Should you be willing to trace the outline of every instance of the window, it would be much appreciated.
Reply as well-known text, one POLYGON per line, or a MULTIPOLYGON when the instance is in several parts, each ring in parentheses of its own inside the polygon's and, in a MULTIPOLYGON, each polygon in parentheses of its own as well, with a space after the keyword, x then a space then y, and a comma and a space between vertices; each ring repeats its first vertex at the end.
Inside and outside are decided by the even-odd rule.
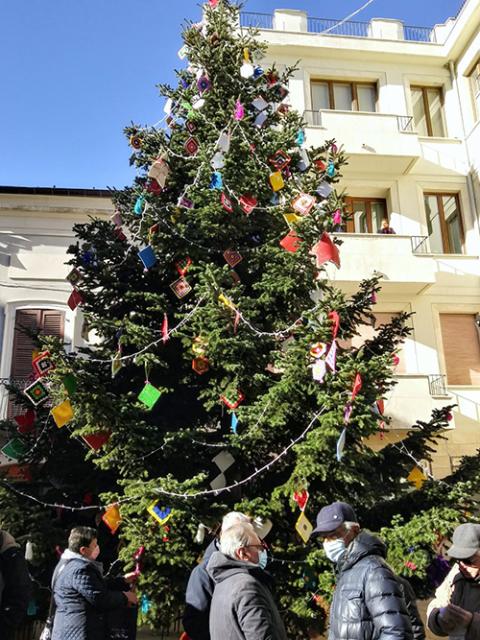
POLYGON ((440 314, 440 320, 447 379, 447 384, 454 385, 480 385, 480 348, 479 331, 475 322, 475 314, 440 314))
POLYGON ((411 90, 413 109, 413 115, 417 131, 420 136, 440 137, 444 137, 445 133, 442 110, 443 104, 443 97, 441 89, 428 87, 418 87, 412 86, 411 90))
POLYGON ((368 198, 346 197, 344 200, 345 204, 345 208, 349 218, 346 224, 346 231, 350 233, 378 233, 381 228, 382 219, 388 218, 386 200, 379 198, 368 198))
POLYGON ((324 81, 315 81, 311 83, 312 109, 316 111, 323 109, 331 109, 349 111, 359 111, 376 112, 377 88, 375 83, 331 81, 324 81))
POLYGON ((476 113, 476 118, 480 120, 480 59, 475 66, 470 76, 472 86, 472 90, 475 103, 476 113))
POLYGON ((431 253, 455 253, 459 254, 463 253, 463 226, 458 194, 444 194, 424 193, 428 233, 431 253))
MULTIPOLYGON (((56 336, 63 339, 64 329, 64 313, 60 311, 48 309, 26 309, 16 311, 12 357, 12 361, 10 377, 17 380, 20 386, 27 386, 27 380, 31 378, 32 374, 32 356, 36 348, 32 339, 21 329, 26 328, 34 331, 39 330, 41 334, 56 336)), ((13 400, 10 400, 8 408, 8 417, 12 417, 23 410, 16 406, 13 400)))

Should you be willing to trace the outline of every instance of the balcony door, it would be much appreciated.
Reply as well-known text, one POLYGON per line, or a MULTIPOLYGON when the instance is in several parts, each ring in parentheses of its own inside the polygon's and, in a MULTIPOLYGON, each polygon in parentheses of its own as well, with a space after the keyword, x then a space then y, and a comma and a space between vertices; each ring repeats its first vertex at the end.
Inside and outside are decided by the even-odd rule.
POLYGON ((412 86, 411 91, 413 110, 413 115, 417 132, 420 136, 437 137, 445 137, 445 130, 443 118, 443 96, 441 88, 412 86))
POLYGON ((381 228, 382 219, 388 218, 386 200, 381 198, 367 198, 347 197, 344 199, 346 212, 349 218, 346 224, 346 232, 351 233, 378 233, 381 228))
POLYGON ((464 236, 462 219, 458 194, 424 193, 426 216, 430 247, 431 253, 459 254, 463 254, 463 248, 464 236))

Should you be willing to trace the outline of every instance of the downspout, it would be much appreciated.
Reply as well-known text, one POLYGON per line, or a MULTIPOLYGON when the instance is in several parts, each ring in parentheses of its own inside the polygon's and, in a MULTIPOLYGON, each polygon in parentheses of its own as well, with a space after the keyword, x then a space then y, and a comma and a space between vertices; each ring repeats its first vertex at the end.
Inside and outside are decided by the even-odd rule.
POLYGON ((450 73, 450 79, 455 88, 460 115, 463 137, 465 147, 468 166, 467 181, 467 188, 471 210, 472 210, 479 234, 480 236, 480 225, 479 220, 480 210, 479 210, 472 179, 471 172, 471 167, 472 165, 468 146, 466 138, 466 129, 461 100, 458 82, 455 70, 455 66, 453 61, 449 60, 448 65, 450 73))

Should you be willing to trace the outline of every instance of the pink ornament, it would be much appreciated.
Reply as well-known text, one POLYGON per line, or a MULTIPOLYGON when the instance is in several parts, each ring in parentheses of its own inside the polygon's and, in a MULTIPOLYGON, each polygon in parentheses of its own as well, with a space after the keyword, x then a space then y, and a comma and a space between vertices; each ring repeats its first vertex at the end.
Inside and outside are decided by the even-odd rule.
POLYGON ((404 564, 406 567, 413 571, 414 571, 417 569, 417 565, 411 561, 405 561, 404 564))
POLYGON ((375 292, 372 292, 371 297, 371 304, 376 304, 377 300, 377 297, 375 292))
POLYGON ((245 114, 244 106, 242 104, 238 99, 235 106, 234 114, 235 120, 239 121, 243 119, 245 114))
POLYGON ((209 3, 210 7, 215 8, 217 7, 219 0, 209 0, 209 3))
POLYGON ((336 144, 332 144, 330 148, 331 152, 331 153, 335 155, 338 152, 338 148, 336 144))
POLYGON ((400 362, 400 357, 399 359, 398 355, 394 354, 393 357, 393 365, 397 367, 400 362))
POLYGON ((334 212, 333 217, 333 224, 336 225, 341 225, 342 223, 342 218, 340 209, 338 209, 334 212))

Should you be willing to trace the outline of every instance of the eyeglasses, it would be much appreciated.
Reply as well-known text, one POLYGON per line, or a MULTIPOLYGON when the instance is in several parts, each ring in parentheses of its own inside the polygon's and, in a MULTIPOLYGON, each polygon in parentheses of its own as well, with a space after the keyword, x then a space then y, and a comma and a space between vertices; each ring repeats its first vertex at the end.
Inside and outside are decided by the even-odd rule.
POLYGON ((325 540, 334 540, 343 538, 345 535, 345 528, 342 524, 340 527, 333 531, 326 533, 324 533, 319 536, 318 537, 321 542, 325 540))
POLYGON ((266 550, 268 548, 266 544, 263 542, 259 543, 261 544, 255 544, 245 545, 244 548, 256 548, 261 550, 265 549, 266 550))

